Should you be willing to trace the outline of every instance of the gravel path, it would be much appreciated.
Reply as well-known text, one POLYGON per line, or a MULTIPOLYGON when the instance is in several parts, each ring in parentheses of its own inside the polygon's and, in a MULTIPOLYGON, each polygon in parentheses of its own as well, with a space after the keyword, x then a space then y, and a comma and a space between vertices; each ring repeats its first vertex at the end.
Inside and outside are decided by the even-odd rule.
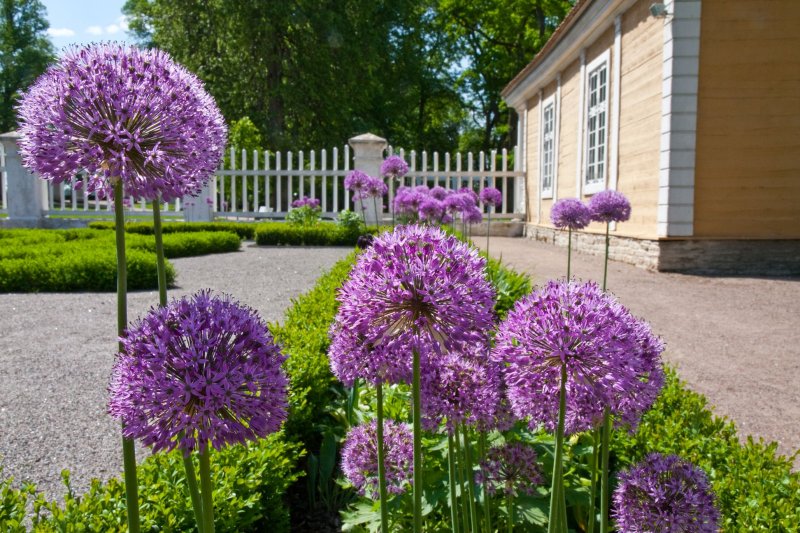
MULTIPOLYGON (((106 390, 116 345, 116 295, 108 293, 59 294, 0 294, 0 464, 3 477, 34 481, 49 497, 62 497, 64 490, 59 477, 62 469, 71 469, 73 488, 80 492, 87 490, 91 478, 109 478, 122 472, 119 426, 106 413, 106 390)), ((349 248, 298 248, 256 247, 246 242, 241 252, 172 260, 176 268, 178 288, 169 291, 172 298, 204 288, 230 293, 259 312, 266 321, 280 321, 291 299, 308 290, 320 274, 350 252, 349 248)), ((129 318, 136 318, 158 302, 157 291, 129 294, 129 318)), ((139 459, 147 453, 139 450, 139 459)))
MULTIPOLYGON (((711 277, 652 272, 623 263, 610 262, 608 276, 608 287, 635 315, 647 319, 666 344, 664 359, 677 367, 680 376, 694 390, 705 395, 717 414, 726 416, 735 421, 742 437, 750 435, 779 443, 779 453, 790 454, 800 448, 800 303, 800 278, 711 277)), ((492 238, 490 246, 491 253, 516 269, 530 273, 536 284, 564 276, 566 269, 566 249, 526 239, 492 238)), ((572 273, 578 278, 602 281, 603 269, 602 257, 573 252, 572 273)), ((485 238, 476 238, 477 243, 485 247, 485 238)), ((800 470, 800 456, 794 466, 800 470)))

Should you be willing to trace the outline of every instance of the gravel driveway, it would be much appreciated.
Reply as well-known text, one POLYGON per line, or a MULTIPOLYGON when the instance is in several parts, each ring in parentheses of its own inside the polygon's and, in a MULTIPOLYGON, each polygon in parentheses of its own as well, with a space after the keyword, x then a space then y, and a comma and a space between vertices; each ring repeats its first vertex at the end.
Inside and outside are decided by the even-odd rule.
MULTIPOLYGON (((623 263, 610 262, 607 286, 634 314, 647 320, 666 343, 664 359, 677 367, 679 375, 693 390, 706 395, 716 414, 726 416, 736 422, 741 438, 750 435, 778 442, 780 454, 791 454, 800 447, 800 278, 711 277, 652 272, 623 263)), ((565 276, 567 249, 527 239, 492 238, 490 248, 493 255, 518 270, 531 273, 535 284, 565 276)), ((602 281, 603 257, 573 252, 572 274, 578 278, 602 281)), ((484 237, 475 239, 478 245, 485 246, 484 237)), ((800 468, 799 456, 794 468, 800 468)))
MULTIPOLYGON (((80 492, 87 490, 91 478, 109 478, 122 472, 119 425, 106 414, 106 389, 116 347, 116 295, 111 293, 53 294, 0 294, 0 463, 3 477, 12 476, 18 481, 31 480, 50 497, 61 497, 64 491, 60 479, 61 469, 71 469, 73 488, 80 492)), ((291 299, 308 290, 320 274, 350 252, 350 248, 302 248, 256 247, 246 242, 241 252, 172 260, 177 272, 177 288, 170 291, 170 297, 191 293, 203 288, 230 293, 259 312, 266 321, 280 321, 291 299)), ((157 291, 129 294, 129 318, 136 318, 158 302, 157 291)), ((138 459, 147 454, 140 449, 138 459)))

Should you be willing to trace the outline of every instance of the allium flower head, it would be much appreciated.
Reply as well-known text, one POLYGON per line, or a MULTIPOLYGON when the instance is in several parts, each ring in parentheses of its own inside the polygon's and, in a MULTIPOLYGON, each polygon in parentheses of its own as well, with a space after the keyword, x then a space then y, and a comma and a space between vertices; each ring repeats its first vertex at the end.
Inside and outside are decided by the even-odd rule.
POLYGON ((578 199, 571 198, 557 200, 553 205, 551 211, 551 221, 553 225, 559 228, 568 228, 574 230, 578 230, 586 227, 591 221, 591 213, 588 207, 578 199))
POLYGON ((397 155, 393 155, 384 160, 380 168, 380 173, 384 176, 396 179, 404 177, 409 172, 409 167, 402 157, 397 155))
POLYGON ((479 208, 473 206, 462 213, 462 218, 466 223, 473 224, 479 224, 482 220, 482 214, 479 208))
POLYGON ((508 495, 516 496, 520 493, 531 495, 535 494, 536 487, 542 483, 542 477, 539 471, 536 452, 530 447, 518 442, 492 448, 488 452, 485 460, 480 463, 480 469, 475 475, 476 482, 485 485, 489 493, 493 495, 499 492, 508 495))
POLYGON ((206 290, 191 297, 173 301, 166 307, 152 309, 144 318, 132 324, 121 338, 123 349, 115 363, 110 384, 109 413, 123 422, 125 438, 139 439, 146 445, 152 445, 155 451, 172 449, 178 446, 186 453, 194 449, 204 450, 208 441, 218 450, 225 445, 263 437, 278 430, 287 413, 287 380, 280 368, 284 359, 262 320, 255 311, 236 302, 228 296, 213 296, 206 290))
POLYGON ((663 383, 660 355, 664 345, 652 333, 647 323, 637 319, 612 296, 600 290, 596 284, 561 281, 552 282, 519 300, 499 327, 492 356, 497 362, 502 364, 510 402, 516 416, 520 418, 530 417, 530 427, 535 428, 539 423, 553 431, 557 421, 562 363, 567 366, 567 393, 566 434, 595 428, 607 406, 622 424, 636 425, 642 413, 652 405, 663 383))
POLYGON ((433 197, 430 196, 425 198, 420 202, 418 210, 419 212, 419 219, 431 222, 439 222, 444 212, 444 207, 442 202, 433 197))
POLYGON ((479 196, 480 201, 486 205, 499 206, 502 202, 502 193, 497 189, 493 187, 487 187, 482 189, 479 196))
POLYGON ((113 180, 122 179, 124 195, 136 198, 154 199, 160 195, 165 202, 186 195, 196 195, 218 166, 225 145, 226 127, 221 113, 199 79, 177 64, 164 52, 111 43, 70 49, 24 93, 18 106, 21 155, 26 166, 52 183, 63 183, 84 169, 88 174, 86 189, 103 197, 112 197, 113 180))
POLYGON ((450 191, 449 190, 437 185, 430 189, 430 196, 440 201, 447 197, 450 191))
POLYGON ((435 429, 445 419, 450 430, 460 423, 472 425, 482 421, 488 422, 495 420, 500 407, 502 381, 499 366, 488 358, 488 348, 477 345, 463 347, 461 352, 454 351, 436 359, 435 363, 428 365, 421 377, 421 392, 423 424, 430 429, 435 429))
POLYGON ((349 190, 355 192, 359 192, 367 188, 373 178, 360 170, 353 170, 345 176, 344 187, 349 190))
POLYGON ((320 200, 315 198, 311 198, 304 196, 303 198, 299 199, 293 201, 291 205, 294 208, 308 207, 314 209, 320 208, 320 200))
POLYGON ((330 355, 332 368, 342 368, 341 362, 354 358, 336 347, 354 342, 364 347, 363 356, 372 358, 366 365, 374 368, 409 368, 412 350, 417 350, 422 358, 458 348, 462 343, 484 342, 493 322, 493 290, 486 278, 486 261, 476 251, 438 228, 414 225, 400 227, 375 239, 372 246, 360 256, 348 279, 341 288, 337 298, 340 303, 333 328, 330 355), (350 340, 346 342, 336 338, 345 334, 350 340), (376 361, 377 358, 387 358, 384 362, 376 361))
POLYGON ((626 221, 630 218, 631 208, 630 202, 623 194, 613 190, 606 190, 598 193, 591 197, 589 201, 589 208, 592 220, 602 222, 619 222, 626 221))
POLYGON ((457 213, 462 213, 475 205, 471 197, 466 194, 460 192, 456 192, 447 196, 443 201, 444 206, 448 213, 452 214, 457 213))
POLYGON ((370 198, 381 198, 388 194, 388 186, 384 183, 382 179, 370 177, 364 189, 365 197, 370 198))
POLYGON ((655 453, 649 455, 640 463, 619 475, 619 484, 613 496, 614 506, 613 514, 620 531, 627 533, 661 532, 670 533, 714 533, 718 531, 719 512, 715 507, 713 494, 706 476, 702 470, 674 455, 666 456, 655 453))
MULTIPOLYGON (((342 453, 342 470, 346 477, 357 489, 360 495, 367 495, 373 499, 379 499, 378 478, 377 421, 373 421, 351 428, 346 437, 342 453)), ((386 483, 388 493, 399 494, 405 492, 409 487, 413 472, 413 435, 411 430, 406 424, 384 419, 384 440, 386 483)))

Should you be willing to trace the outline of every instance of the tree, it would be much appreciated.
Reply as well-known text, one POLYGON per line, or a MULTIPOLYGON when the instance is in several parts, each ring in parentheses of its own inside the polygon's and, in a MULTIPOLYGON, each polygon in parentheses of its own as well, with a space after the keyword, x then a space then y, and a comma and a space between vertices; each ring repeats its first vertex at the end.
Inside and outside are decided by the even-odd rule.
POLYGON ((574 0, 440 0, 438 7, 438 19, 441 30, 449 36, 460 49, 463 68, 460 73, 459 84, 471 113, 472 124, 467 127, 462 138, 462 148, 473 149, 512 148, 516 141, 516 116, 507 109, 500 96, 501 90, 539 51, 574 4, 574 0))
POLYGON ((54 58, 54 49, 45 33, 49 25, 46 19, 46 10, 39 0, 1 0, 0 8, 0 133, 16 129, 16 119, 14 108, 19 93, 25 89, 41 74, 45 71, 48 65, 54 58))

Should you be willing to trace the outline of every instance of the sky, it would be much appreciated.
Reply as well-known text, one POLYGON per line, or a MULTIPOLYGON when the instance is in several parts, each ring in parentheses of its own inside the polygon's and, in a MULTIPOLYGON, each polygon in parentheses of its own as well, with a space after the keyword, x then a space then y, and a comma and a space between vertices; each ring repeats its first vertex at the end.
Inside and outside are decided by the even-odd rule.
POLYGON ((120 41, 133 42, 132 37, 126 33, 127 25, 122 14, 122 7, 126 0, 41 0, 46 8, 49 27, 48 34, 57 51, 70 44, 85 44, 101 41, 120 41))

